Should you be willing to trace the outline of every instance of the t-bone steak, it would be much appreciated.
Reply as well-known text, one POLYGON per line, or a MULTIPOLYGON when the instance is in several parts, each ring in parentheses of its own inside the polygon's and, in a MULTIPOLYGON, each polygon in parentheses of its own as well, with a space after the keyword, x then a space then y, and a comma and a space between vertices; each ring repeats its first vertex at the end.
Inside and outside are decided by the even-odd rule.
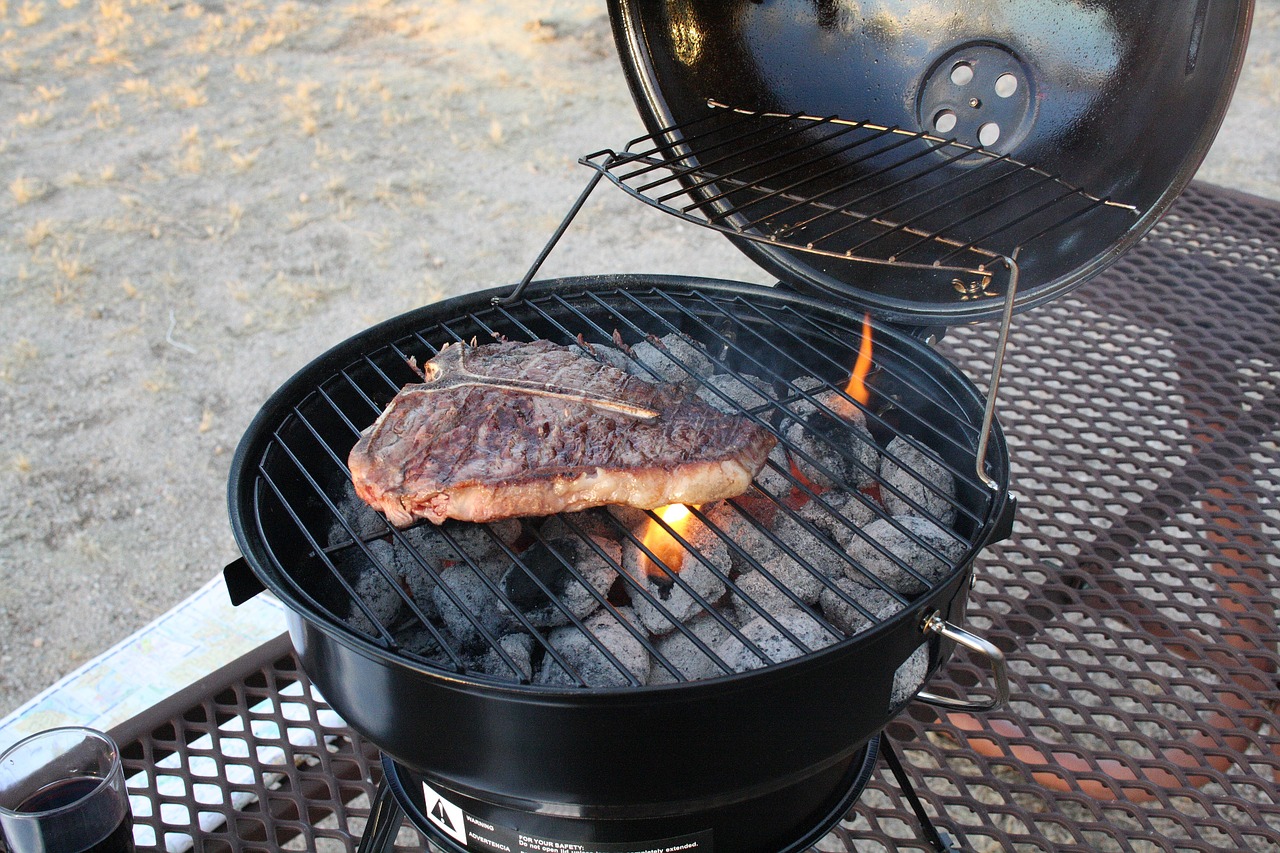
POLYGON ((533 343, 506 342, 479 346, 451 344, 423 366, 424 382, 404 386, 374 423, 364 431, 348 457, 355 493, 401 528, 422 517, 438 524, 450 518, 476 522, 523 516, 542 516, 615 503, 649 509, 673 503, 700 504, 746 492, 777 440, 771 432, 743 416, 721 413, 673 384, 649 382, 562 346, 541 340, 533 343))

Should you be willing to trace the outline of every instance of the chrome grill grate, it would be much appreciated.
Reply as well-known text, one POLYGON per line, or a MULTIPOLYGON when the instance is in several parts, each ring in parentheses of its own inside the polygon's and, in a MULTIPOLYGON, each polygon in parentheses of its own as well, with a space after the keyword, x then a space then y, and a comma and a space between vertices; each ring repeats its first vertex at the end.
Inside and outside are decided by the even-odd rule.
MULTIPOLYGON (((974 474, 980 428, 968 387, 958 373, 927 351, 920 342, 890 327, 875 326, 871 401, 860 405, 840 391, 859 348, 859 320, 798 298, 776 297, 759 288, 550 288, 514 302, 477 302, 478 308, 441 321, 432 313, 422 327, 390 334, 357 358, 329 366, 332 372, 276 426, 256 468, 256 521, 281 585, 334 628, 429 668, 503 682, 529 682, 530 668, 486 619, 477 594, 511 612, 514 632, 531 638, 533 660, 554 661, 577 686, 598 686, 547 639, 548 631, 513 602, 498 573, 520 572, 524 586, 538 590, 557 609, 569 611, 542 571, 525 561, 535 546, 595 599, 600 611, 616 615, 625 605, 667 612, 666 590, 681 590, 696 601, 696 614, 713 620, 763 666, 777 657, 742 629, 742 620, 762 618, 803 652, 850 638, 818 604, 805 603, 756 551, 762 546, 787 555, 816 584, 860 613, 861 632, 891 618, 850 597, 828 574, 827 561, 847 566, 901 605, 912 599, 832 540, 832 525, 845 525, 851 538, 861 535, 834 501, 795 470, 796 463, 819 471, 830 464, 822 449, 842 447, 870 484, 846 498, 858 512, 887 521, 947 566, 941 578, 924 577, 911 563, 885 551, 890 568, 926 590, 955 581, 973 555, 996 497, 974 474), (770 389, 764 399, 736 410, 775 431, 799 410, 827 409, 824 400, 841 399, 864 414, 868 433, 819 435, 812 444, 778 433, 792 460, 771 458, 751 492, 720 507, 693 510, 706 535, 699 543, 681 538, 692 560, 705 566, 726 590, 717 607, 679 573, 667 570, 658 592, 637 581, 597 539, 602 535, 662 563, 620 515, 604 510, 486 525, 455 523, 394 529, 378 513, 352 498, 345 459, 360 430, 371 423, 402 385, 417 380, 405 361, 429 359, 444 343, 509 338, 613 346, 618 339, 629 346, 676 332, 705 347, 701 368, 670 352, 671 361, 693 373, 697 388, 729 405, 724 383, 761 377, 770 389), (951 522, 933 519, 946 533, 945 549, 896 522, 879 501, 896 492, 918 516, 930 511, 849 452, 850 442, 872 443, 882 456, 890 439, 901 437, 913 451, 895 462, 909 467, 918 454, 954 477, 955 497, 941 496, 951 522), (741 579, 757 572, 821 629, 819 642, 800 634, 741 579), (578 542, 618 573, 617 583, 599 591, 565 553, 564 541, 578 542), (786 519, 792 538, 780 537, 763 518, 786 519), (469 575, 472 592, 460 592, 448 579, 469 575), (435 607, 424 601, 422 589, 435 587, 434 599, 435 607), (728 551, 731 567, 711 553, 728 551), (724 601, 732 601, 734 618, 725 615, 724 601)), ((689 673, 632 620, 618 619, 666 681, 687 681, 689 673)), ((626 685, 643 685, 647 677, 614 653, 584 617, 569 614, 568 622, 593 644, 626 685)), ((728 673, 735 669, 684 619, 671 616, 672 629, 728 673)), ((669 534, 673 529, 648 512, 669 534)))

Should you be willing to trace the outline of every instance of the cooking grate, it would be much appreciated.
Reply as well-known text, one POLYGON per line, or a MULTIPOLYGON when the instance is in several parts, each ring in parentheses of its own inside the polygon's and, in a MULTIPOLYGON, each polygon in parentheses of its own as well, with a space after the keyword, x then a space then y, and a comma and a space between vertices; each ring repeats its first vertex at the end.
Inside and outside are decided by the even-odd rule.
POLYGON ((1072 223, 1088 222, 1088 217, 1123 217, 1123 231, 1139 212, 1134 206, 1094 195, 1041 168, 987 150, 922 132, 840 118, 742 110, 711 100, 706 115, 630 141, 621 153, 606 148, 580 160, 634 197, 686 221, 750 240, 832 258, 914 268, 920 277, 912 286, 929 286, 934 299, 955 301, 1003 295, 1009 282, 1011 263, 1025 246, 1072 223))
MULTIPOLYGON (((917 589, 931 590, 954 580, 974 552, 997 497, 975 475, 980 426, 973 418, 973 393, 956 370, 931 356, 919 342, 890 327, 875 326, 871 401, 863 406, 841 391, 860 344, 856 321, 814 303, 747 286, 674 288, 664 287, 598 289, 563 287, 512 303, 475 299, 475 309, 415 329, 411 316, 399 328, 372 330, 370 352, 329 366, 313 391, 284 417, 261 455, 254 486, 257 521, 282 585, 333 627, 430 667, 505 682, 529 682, 531 666, 515 657, 474 599, 454 582, 461 574, 485 600, 500 602, 535 644, 532 655, 555 661, 577 686, 597 686, 557 650, 510 596, 499 575, 514 571, 551 601, 629 685, 643 684, 644 676, 617 656, 549 587, 543 574, 523 558, 535 544, 614 616, 627 599, 654 608, 725 674, 735 667, 670 610, 665 595, 632 578, 594 534, 601 532, 647 555, 664 573, 659 589, 682 590, 763 666, 780 660, 663 561, 617 513, 599 510, 522 523, 420 525, 398 531, 351 495, 345 457, 358 436, 404 384, 417 380, 406 360, 431 358, 444 343, 511 338, 611 347, 679 333, 706 347, 699 365, 669 349, 668 360, 692 375, 699 391, 775 431, 791 459, 774 454, 751 492, 721 508, 693 510, 708 535, 696 542, 648 512, 648 517, 686 546, 685 567, 695 560, 718 578, 738 615, 765 620, 803 653, 862 632, 838 628, 819 605, 802 601, 793 584, 747 542, 765 542, 811 581, 858 612, 868 631, 894 617, 870 608, 828 577, 826 565, 850 566, 900 606, 914 599, 831 540, 833 528, 866 542, 917 589), (835 501, 794 470, 792 463, 831 475, 832 458, 853 464, 870 485, 846 496, 854 510, 889 525, 947 568, 931 577, 864 533, 835 501), (954 496, 919 476, 927 491, 909 494, 866 462, 861 449, 869 446, 910 472, 913 465, 940 466, 955 480, 954 496), (840 419, 831 431, 806 430, 807 442, 779 426, 813 408, 834 418, 833 402, 855 407, 866 417, 867 433, 840 419), (758 574, 820 628, 821 638, 802 637, 763 595, 738 582, 746 573, 758 574), (566 537, 587 547, 619 574, 610 590, 596 590, 558 543, 566 537), (895 496, 946 532, 944 543, 922 537, 872 497, 895 496), (728 385, 751 386, 755 376, 768 388, 753 404, 736 403, 728 385), (443 590, 452 624, 426 603, 421 589, 443 590), (792 538, 779 537, 764 518, 787 518, 792 538), (901 438, 908 452, 884 450, 891 438, 901 438), (729 569, 712 551, 731 553, 729 569)), ((688 680, 687 673, 629 620, 618 619, 670 682, 688 680)))

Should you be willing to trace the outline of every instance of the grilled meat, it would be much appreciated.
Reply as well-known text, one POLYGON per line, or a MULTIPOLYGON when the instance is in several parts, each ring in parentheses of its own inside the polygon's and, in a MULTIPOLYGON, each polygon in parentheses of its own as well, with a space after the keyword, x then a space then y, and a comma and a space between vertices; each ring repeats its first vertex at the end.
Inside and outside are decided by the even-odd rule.
POLYGON ((558 345, 541 341, 473 346, 453 344, 424 365, 424 383, 405 386, 353 447, 348 461, 357 494, 399 527, 423 517, 438 524, 449 518, 471 521, 545 515, 609 504, 653 508, 672 503, 705 503, 743 493, 777 441, 771 432, 744 417, 721 413, 674 385, 651 383, 558 345))

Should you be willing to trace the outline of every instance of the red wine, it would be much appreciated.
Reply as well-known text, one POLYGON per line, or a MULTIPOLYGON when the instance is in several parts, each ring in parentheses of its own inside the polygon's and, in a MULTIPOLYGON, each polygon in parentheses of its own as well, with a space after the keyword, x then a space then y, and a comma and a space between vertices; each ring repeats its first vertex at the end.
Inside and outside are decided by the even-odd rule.
MULTIPOLYGON (((15 811, 29 813, 37 813, 65 806, 78 801, 95 790, 102 780, 90 778, 60 780, 43 788, 22 802, 15 811)), ((133 853, 134 847, 131 815, 126 808, 118 823, 102 839, 91 845, 67 853, 133 853)), ((50 826, 43 833, 50 850, 61 850, 54 830, 50 826)))

